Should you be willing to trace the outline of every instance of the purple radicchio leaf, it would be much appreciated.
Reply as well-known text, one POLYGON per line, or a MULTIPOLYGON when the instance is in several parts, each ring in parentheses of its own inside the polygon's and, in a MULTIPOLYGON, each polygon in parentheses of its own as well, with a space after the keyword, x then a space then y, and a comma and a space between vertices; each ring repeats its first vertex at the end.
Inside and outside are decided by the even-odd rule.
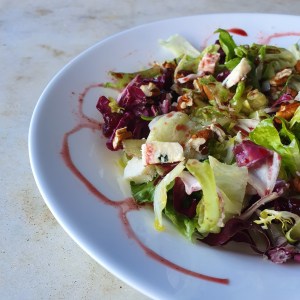
POLYGON ((274 152, 256 144, 249 140, 246 140, 236 145, 233 150, 237 163, 239 167, 245 166, 249 168, 249 167, 258 166, 268 157, 272 156, 274 152))
POLYGON ((201 241, 211 246, 221 246, 226 244, 232 241, 249 244, 249 245, 256 253, 263 254, 270 246, 270 241, 268 237, 259 226, 249 220, 244 220, 236 217, 229 220, 222 229, 220 233, 214 234, 210 234, 202 240, 201 241), (264 245, 261 245, 256 242, 252 236, 259 234, 260 238, 264 245))
POLYGON ((195 198, 197 197, 193 197, 193 194, 192 194, 188 196, 185 190, 185 186, 183 182, 180 177, 176 177, 173 189, 173 204, 175 211, 188 217, 192 219, 196 214, 196 208, 199 201, 200 200, 195 198))
POLYGON ((290 94, 286 94, 286 93, 282 95, 273 103, 272 107, 275 107, 281 105, 283 103, 288 103, 292 100, 294 100, 294 99, 290 94))
POLYGON ((278 176, 280 169, 281 162, 281 158, 276 152, 269 150, 250 141, 246 140, 235 146, 233 150, 238 166, 247 166, 249 173, 249 177, 248 181, 251 186, 254 187, 258 194, 263 197, 271 193, 275 187, 278 176))
POLYGON ((115 149, 112 144, 117 130, 124 127, 132 133, 132 138, 137 139, 145 138, 149 133, 149 129, 148 127, 149 121, 141 116, 150 117, 162 114, 166 114, 172 110, 172 97, 170 90, 172 83, 172 79, 173 71, 169 69, 165 69, 162 75, 154 78, 145 79, 138 75, 127 85, 119 95, 117 99, 118 106, 123 109, 119 112, 112 112, 109 99, 104 96, 101 96, 98 101, 96 107, 103 117, 104 122, 102 129, 104 136, 108 137, 107 146, 109 149, 114 151, 119 149, 123 146, 121 144, 115 149), (160 90, 159 96, 147 97, 141 88, 142 85, 149 84, 150 82, 154 83, 160 90))
POLYGON ((279 211, 287 211, 298 215, 299 217, 300 215, 300 199, 295 198, 291 197, 280 197, 274 201, 274 210, 279 211))

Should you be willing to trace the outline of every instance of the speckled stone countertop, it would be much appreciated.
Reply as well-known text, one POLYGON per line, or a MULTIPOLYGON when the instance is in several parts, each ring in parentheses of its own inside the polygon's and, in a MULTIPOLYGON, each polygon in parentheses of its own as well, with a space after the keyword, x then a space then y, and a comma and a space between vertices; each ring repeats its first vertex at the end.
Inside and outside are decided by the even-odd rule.
POLYGON ((172 17, 221 12, 256 12, 300 14, 299 0, 254 0, 250 1, 172 0, 157 1, 141 0, 70 0, 34 1, 0 0, 0 60, 1 64, 0 81, 0 171, 0 299, 148 299, 112 275, 86 254, 64 231, 58 224, 44 203, 33 179, 28 156, 28 130, 32 113, 39 97, 48 82, 63 66, 82 51, 100 40, 113 34, 137 25, 172 17))

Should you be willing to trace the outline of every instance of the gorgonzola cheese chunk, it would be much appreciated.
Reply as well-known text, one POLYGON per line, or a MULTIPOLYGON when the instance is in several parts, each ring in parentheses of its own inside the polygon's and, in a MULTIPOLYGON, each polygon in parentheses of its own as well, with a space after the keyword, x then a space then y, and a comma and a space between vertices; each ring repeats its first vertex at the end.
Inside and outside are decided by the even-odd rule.
POLYGON ((184 160, 184 156, 183 147, 177 142, 162 142, 155 141, 151 142, 148 142, 142 145, 142 158, 144 165, 161 164, 166 163, 170 163, 179 162, 184 160))

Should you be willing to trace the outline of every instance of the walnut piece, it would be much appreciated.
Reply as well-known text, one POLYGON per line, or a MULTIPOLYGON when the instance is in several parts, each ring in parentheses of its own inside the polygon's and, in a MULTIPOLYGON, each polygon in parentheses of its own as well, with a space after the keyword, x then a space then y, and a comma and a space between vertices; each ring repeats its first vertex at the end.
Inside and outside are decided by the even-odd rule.
POLYGON ((144 93, 146 97, 151 97, 160 95, 160 91, 159 89, 154 83, 150 82, 150 83, 145 85, 141 85, 140 88, 144 93))
POLYGON ((112 144, 114 149, 116 149, 120 146, 122 141, 124 140, 132 137, 132 133, 129 131, 127 131, 127 127, 124 127, 116 130, 114 138, 112 144))
POLYGON ((201 153, 201 154, 205 155, 207 150, 207 144, 210 139, 213 138, 214 134, 212 130, 208 129, 204 129, 197 132, 197 133, 192 135, 188 142, 188 145, 196 151, 201 153))
POLYGON ((186 109, 187 107, 191 107, 193 104, 193 99, 186 94, 183 95, 179 97, 178 98, 177 103, 178 103, 177 105, 177 109, 180 111, 186 109))

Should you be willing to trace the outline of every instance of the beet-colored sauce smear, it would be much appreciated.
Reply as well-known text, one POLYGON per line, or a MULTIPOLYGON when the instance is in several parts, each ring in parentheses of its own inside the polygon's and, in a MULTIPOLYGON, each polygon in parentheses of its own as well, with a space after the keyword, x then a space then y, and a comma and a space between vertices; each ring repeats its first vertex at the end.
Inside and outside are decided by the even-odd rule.
POLYGON ((242 36, 248 36, 247 32, 245 30, 238 28, 231 28, 226 30, 228 31, 228 32, 242 36))
POLYGON ((300 36, 300 32, 285 32, 281 33, 275 33, 270 35, 266 37, 260 37, 259 39, 259 43, 262 44, 266 44, 266 45, 270 43, 272 39, 277 38, 292 36, 300 36))
POLYGON ((97 84, 93 84, 85 88, 83 92, 79 94, 78 103, 78 115, 81 119, 82 121, 84 120, 88 122, 89 123, 91 123, 101 127, 101 125, 98 120, 94 120, 85 115, 83 111, 83 106, 84 100, 89 91, 95 88, 99 88, 104 87, 104 84, 98 83, 97 84))
POLYGON ((79 95, 78 102, 79 103, 78 110, 78 114, 80 117, 79 123, 72 129, 64 134, 62 144, 61 155, 64 162, 71 172, 85 185, 87 189, 103 203, 116 208, 120 219, 124 227, 124 229, 129 238, 134 240, 148 256, 170 268, 178 271, 184 274, 200 279, 222 284, 229 284, 229 279, 218 278, 198 273, 182 267, 162 257, 149 248, 140 241, 134 232, 127 217, 127 212, 138 210, 142 207, 135 202, 133 198, 129 198, 121 201, 114 201, 107 197, 98 190, 83 174, 76 166, 72 159, 69 146, 69 137, 74 134, 85 128, 93 130, 101 130, 101 124, 95 120, 90 118, 83 113, 83 107, 84 99, 89 91, 94 88, 97 88, 103 86, 102 84, 95 84, 88 87, 79 95))

